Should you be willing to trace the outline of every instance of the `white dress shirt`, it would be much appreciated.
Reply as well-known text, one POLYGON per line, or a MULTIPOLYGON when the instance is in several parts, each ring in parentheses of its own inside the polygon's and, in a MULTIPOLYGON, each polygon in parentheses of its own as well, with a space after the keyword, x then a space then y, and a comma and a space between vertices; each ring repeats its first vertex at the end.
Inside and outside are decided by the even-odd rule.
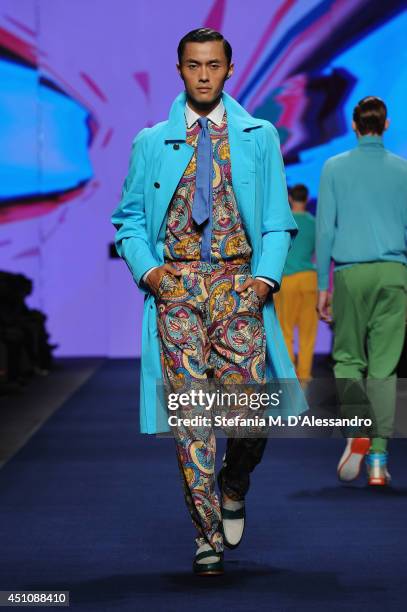
MULTIPOLYGON (((221 125, 225 110, 224 104, 221 98, 219 103, 206 117, 212 122, 219 126, 221 125)), ((201 116, 194 111, 189 107, 188 103, 186 103, 185 108, 185 116, 188 129, 192 127, 192 126, 201 116)))

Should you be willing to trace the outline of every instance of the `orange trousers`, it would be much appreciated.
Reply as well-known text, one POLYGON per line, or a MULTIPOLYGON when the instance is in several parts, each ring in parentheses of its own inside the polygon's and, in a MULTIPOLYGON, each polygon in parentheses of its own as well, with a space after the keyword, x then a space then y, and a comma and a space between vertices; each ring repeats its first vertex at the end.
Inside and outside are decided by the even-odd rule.
POLYGON ((274 302, 289 354, 296 368, 296 372, 299 379, 309 379, 311 376, 314 348, 318 324, 318 318, 316 309, 317 303, 317 276, 315 271, 310 270, 284 276, 280 291, 274 295, 274 302), (298 326, 298 356, 296 360, 294 353, 294 330, 298 326))

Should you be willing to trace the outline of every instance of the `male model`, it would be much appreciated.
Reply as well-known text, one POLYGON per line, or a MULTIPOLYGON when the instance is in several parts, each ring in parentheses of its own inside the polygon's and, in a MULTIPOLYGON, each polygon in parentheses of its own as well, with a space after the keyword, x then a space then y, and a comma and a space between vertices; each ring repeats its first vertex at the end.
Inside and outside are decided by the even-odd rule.
MULTIPOLYGON (((327 160, 321 178, 317 212, 317 263, 319 290, 318 308, 321 319, 330 321, 330 297, 328 293, 328 276, 331 257, 335 263, 333 304, 335 377, 350 382, 366 379, 366 393, 376 424, 377 434, 373 439, 353 437, 349 439, 338 466, 339 479, 350 481, 358 476, 363 457, 367 453, 368 481, 370 485, 387 485, 390 479, 387 469, 387 440, 391 436, 394 417, 396 388, 396 370, 403 346, 405 327, 407 272, 406 242, 407 220, 407 161, 394 155, 384 148, 382 135, 389 125, 386 106, 380 98, 370 96, 361 100, 354 109, 352 125, 358 140, 356 148, 327 160)), ((342 389, 346 391, 346 384, 342 382, 342 389)))
MULTIPOLYGON (((233 73, 232 48, 220 33, 206 28, 189 32, 179 43, 177 68, 186 89, 174 100, 168 120, 141 131, 134 141, 129 173, 125 182, 121 203, 111 219, 117 229, 116 240, 117 250, 126 261, 137 284, 146 294, 143 325, 141 400, 141 431, 149 433, 157 432, 155 397, 157 380, 162 378, 173 389, 204 384, 209 376, 222 383, 262 383, 268 377, 296 379, 275 314, 271 293, 278 289, 291 238, 297 229, 288 205, 284 170, 276 129, 268 122, 251 116, 223 90, 224 83, 233 73)), ((229 439, 223 468, 217 478, 222 492, 219 504, 214 482, 215 438, 211 431, 204 433, 181 427, 176 438, 176 451, 188 507, 197 532, 194 571, 201 575, 223 573, 223 544, 235 548, 242 537, 245 515, 244 499, 249 487, 249 474, 261 460, 265 439, 229 439)))
POLYGON ((317 301, 317 277, 313 260, 315 248, 315 218, 306 209, 308 198, 308 190, 305 185, 299 184, 289 189, 289 199, 294 218, 298 227, 298 234, 288 255, 283 274, 281 289, 275 296, 275 306, 290 356, 292 360, 296 365, 296 373, 303 383, 307 384, 311 376, 314 348, 318 323, 318 317, 316 309, 317 301), (294 329, 298 327, 298 354, 296 359, 294 352, 294 329))

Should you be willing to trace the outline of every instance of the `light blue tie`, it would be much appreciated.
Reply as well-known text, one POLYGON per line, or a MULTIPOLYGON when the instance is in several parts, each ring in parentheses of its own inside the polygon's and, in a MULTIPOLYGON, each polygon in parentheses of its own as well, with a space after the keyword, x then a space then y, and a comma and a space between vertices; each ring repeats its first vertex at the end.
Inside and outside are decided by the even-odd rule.
POLYGON ((195 190, 192 212, 192 218, 198 226, 202 226, 201 251, 201 261, 210 262, 211 256, 212 214, 212 190, 213 156, 211 139, 208 127, 208 117, 202 117, 198 119, 201 130, 198 139, 196 157, 197 162, 195 190))

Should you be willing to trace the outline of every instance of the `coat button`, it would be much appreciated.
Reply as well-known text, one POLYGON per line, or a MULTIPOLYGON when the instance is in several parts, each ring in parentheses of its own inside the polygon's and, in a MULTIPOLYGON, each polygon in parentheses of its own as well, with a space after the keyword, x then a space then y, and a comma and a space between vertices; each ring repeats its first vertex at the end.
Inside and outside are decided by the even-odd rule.
POLYGON ((173 149, 175 150, 179 150, 180 146, 180 145, 176 143, 176 144, 173 145, 173 149))
POLYGON ((160 189, 160 183, 156 182, 154 183, 154 187, 158 189, 159 187, 160 189))

